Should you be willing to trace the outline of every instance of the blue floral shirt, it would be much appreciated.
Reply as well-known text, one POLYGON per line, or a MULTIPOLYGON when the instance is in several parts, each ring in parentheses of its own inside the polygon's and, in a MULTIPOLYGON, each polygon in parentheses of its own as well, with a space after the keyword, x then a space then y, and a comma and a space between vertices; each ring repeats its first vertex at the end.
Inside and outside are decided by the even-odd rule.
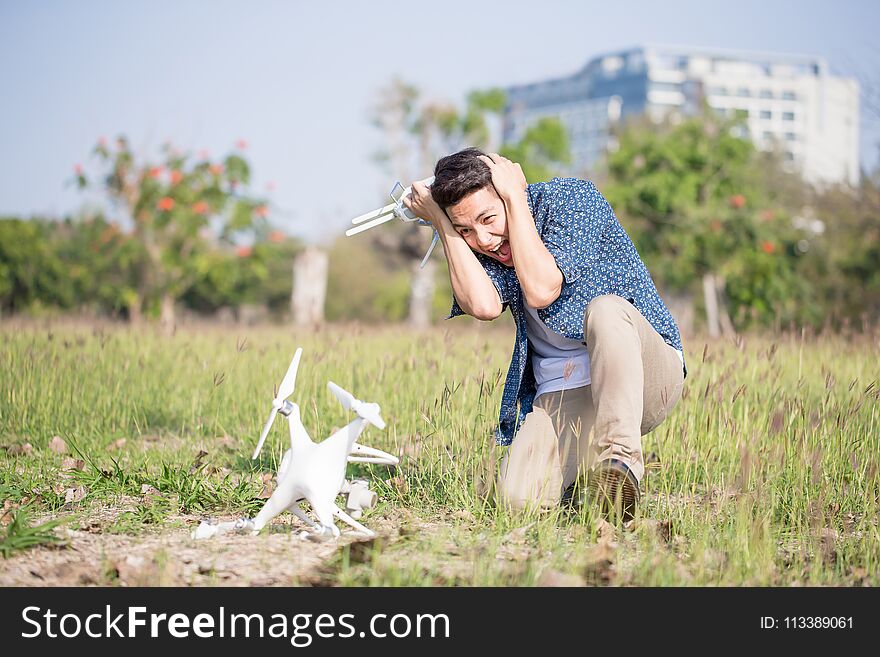
MULTIPOLYGON (((564 279, 560 295, 548 308, 538 310, 539 317, 551 330, 564 337, 584 342, 583 324, 586 307, 596 296, 614 294, 630 300, 668 345, 682 351, 680 335, 672 315, 660 298, 649 272, 607 201, 591 182, 572 178, 555 178, 549 182, 528 185, 526 192, 529 206, 544 245, 554 257, 564 279)), ((532 409, 536 388, 529 350, 523 294, 514 269, 481 254, 475 254, 496 287, 504 307, 510 309, 516 325, 516 340, 503 391, 496 441, 502 445, 510 444, 519 425, 532 409)), ((450 317, 464 314, 454 297, 450 317)))

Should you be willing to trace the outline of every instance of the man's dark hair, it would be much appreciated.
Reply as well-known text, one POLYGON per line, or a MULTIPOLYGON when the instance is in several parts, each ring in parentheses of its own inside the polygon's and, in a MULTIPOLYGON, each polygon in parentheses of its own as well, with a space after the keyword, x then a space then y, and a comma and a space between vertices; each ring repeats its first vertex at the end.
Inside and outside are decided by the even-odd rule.
POLYGON ((435 179, 431 187, 431 194, 436 203, 443 209, 456 204, 468 195, 481 189, 492 185, 491 170, 478 156, 485 155, 480 149, 470 147, 442 158, 437 162, 434 173, 435 179))

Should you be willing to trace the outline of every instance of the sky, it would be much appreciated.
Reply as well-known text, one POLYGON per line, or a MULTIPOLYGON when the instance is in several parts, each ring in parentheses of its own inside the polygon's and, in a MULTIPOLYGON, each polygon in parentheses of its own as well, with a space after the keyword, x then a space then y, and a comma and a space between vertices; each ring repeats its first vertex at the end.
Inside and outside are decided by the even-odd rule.
MULTIPOLYGON (((344 231, 351 218, 385 203, 394 178, 372 158, 383 145, 382 134, 369 122, 381 90, 396 76, 418 87, 424 99, 460 104, 469 90, 525 83, 573 74, 595 55, 649 43, 824 56, 833 74, 856 78, 880 88, 880 46, 876 42, 880 3, 875 0, 800 1, 758 0, 571 1, 541 0, 409 2, 337 0, 333 2, 189 0, 55 1, 0 0, 0 215, 66 217, 97 199, 69 185, 76 164, 96 173, 98 164, 89 156, 98 138, 126 134, 139 155, 155 158, 166 141, 194 153, 203 149, 220 158, 242 138, 253 170, 253 192, 270 198, 274 226, 312 243, 327 242, 344 231)), ((880 122, 863 111, 861 161, 868 168, 878 165, 880 122)))

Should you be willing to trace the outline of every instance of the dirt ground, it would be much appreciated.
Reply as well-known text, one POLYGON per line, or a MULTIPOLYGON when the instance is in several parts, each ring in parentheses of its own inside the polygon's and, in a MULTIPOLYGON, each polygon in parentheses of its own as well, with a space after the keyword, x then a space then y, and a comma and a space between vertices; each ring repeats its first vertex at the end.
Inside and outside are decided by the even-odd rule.
MULTIPOLYGON (((0 563, 0 586, 259 586, 330 585, 327 563, 346 545, 357 543, 368 549, 373 540, 347 531, 337 540, 323 540, 304 536, 305 526, 286 514, 273 524, 267 535, 256 536, 231 534, 196 540, 189 534, 201 521, 197 516, 175 516, 169 520, 174 529, 134 536, 106 533, 101 529, 112 522, 114 514, 108 511, 107 517, 74 527, 57 528, 56 533, 66 541, 62 546, 39 546, 17 552, 0 563)), ((383 541, 393 540, 397 533, 390 519, 373 517, 369 525, 383 541)), ((222 516, 219 520, 233 520, 222 516)))

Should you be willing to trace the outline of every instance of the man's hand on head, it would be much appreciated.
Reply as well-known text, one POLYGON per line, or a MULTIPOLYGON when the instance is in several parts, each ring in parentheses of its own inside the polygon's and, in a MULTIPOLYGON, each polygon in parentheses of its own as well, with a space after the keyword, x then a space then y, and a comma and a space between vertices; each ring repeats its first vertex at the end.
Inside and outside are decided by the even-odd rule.
POLYGON ((429 187, 419 180, 412 183, 410 195, 402 199, 405 206, 420 218, 436 226, 447 216, 444 211, 433 199, 429 187))
POLYGON ((518 199, 522 197, 527 187, 527 181, 520 165, 496 153, 491 153, 478 157, 489 167, 492 177, 492 183, 499 197, 506 202, 518 199))

